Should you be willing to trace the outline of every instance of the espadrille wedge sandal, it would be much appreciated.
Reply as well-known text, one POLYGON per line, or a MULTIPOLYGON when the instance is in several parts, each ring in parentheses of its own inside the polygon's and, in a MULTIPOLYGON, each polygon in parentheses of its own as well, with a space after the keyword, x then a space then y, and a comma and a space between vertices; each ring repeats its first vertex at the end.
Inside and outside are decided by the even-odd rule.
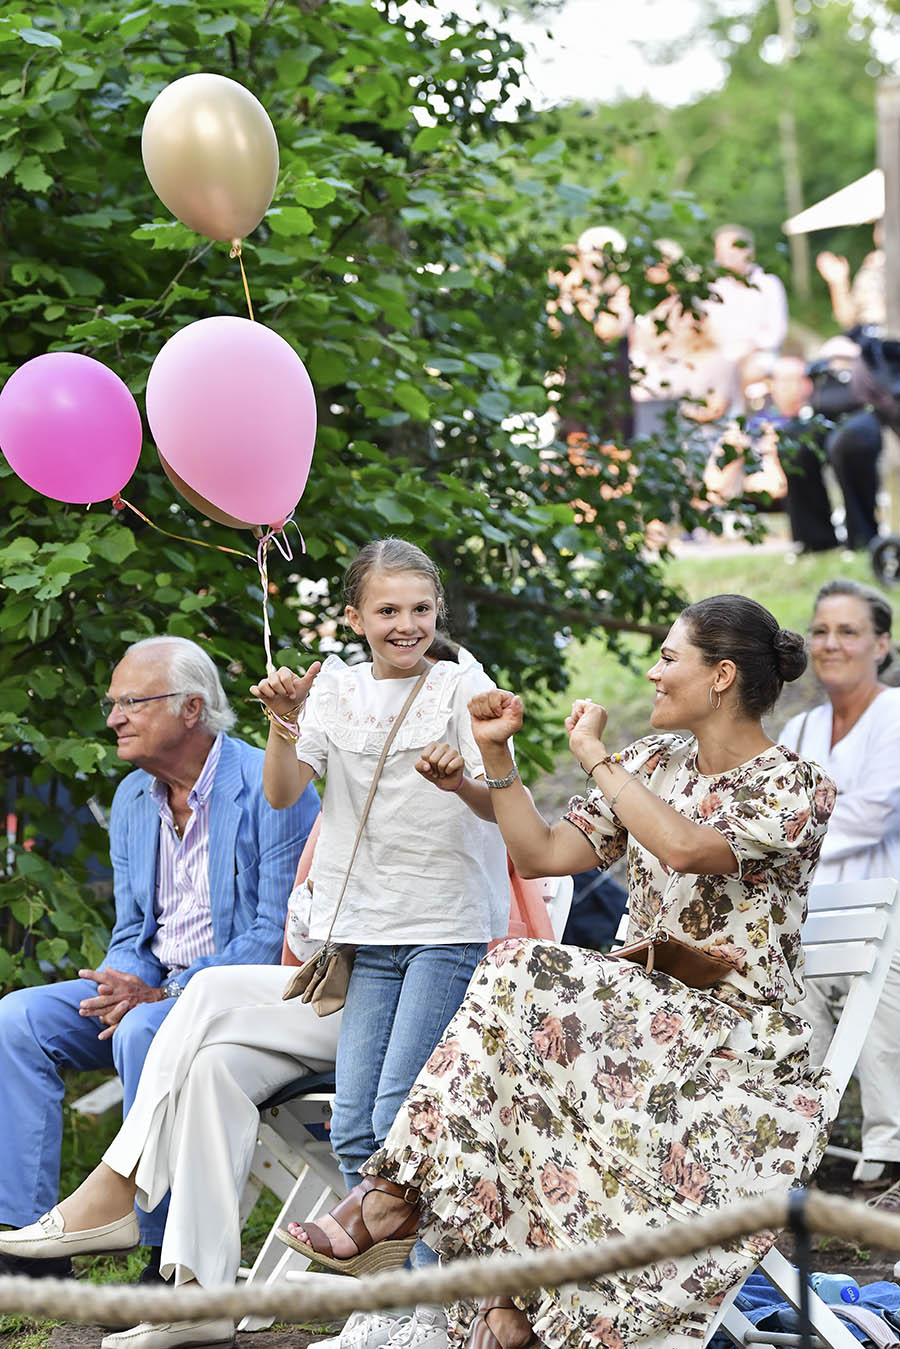
POLYGON ((416 1242, 420 1215, 418 1190, 410 1186, 401 1186, 380 1177, 367 1176, 329 1214, 347 1234, 356 1246, 356 1254, 346 1257, 336 1257, 327 1234, 314 1222, 299 1223, 309 1240, 303 1241, 284 1228, 276 1229, 276 1235, 285 1244, 327 1268, 339 1273, 357 1277, 403 1266, 416 1242), (368 1229, 363 1218, 366 1196, 375 1189, 399 1199, 412 1209, 387 1239, 375 1241, 368 1229))

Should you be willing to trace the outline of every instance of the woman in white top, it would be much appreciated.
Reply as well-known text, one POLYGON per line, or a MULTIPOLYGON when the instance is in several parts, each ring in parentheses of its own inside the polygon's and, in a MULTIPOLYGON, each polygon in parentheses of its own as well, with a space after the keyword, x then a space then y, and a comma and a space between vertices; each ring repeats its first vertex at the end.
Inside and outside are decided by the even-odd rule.
MULTIPOLYGON (((824 584, 817 597, 810 632, 811 667, 828 696, 826 702, 790 720, 779 742, 821 765, 837 785, 838 793, 814 879, 818 883, 900 875, 900 688, 887 687, 879 678, 891 660, 891 606, 879 592, 856 581, 837 579, 824 584)), ((854 1176, 859 1182, 879 1181, 887 1163, 900 1164, 900 1045, 896 1030, 900 1016, 900 958, 895 956, 873 1024, 860 1056, 858 1068, 863 1112, 862 1159, 854 1176)), ((808 986, 806 1013, 814 1025, 811 1059, 821 1062, 833 1031, 832 998, 817 982, 808 986)))
POLYGON ((389 749, 332 934, 333 940, 358 943, 339 1036, 331 1141, 350 1188, 359 1181, 359 1167, 383 1139, 416 1076, 462 1000, 470 978, 491 939, 505 934, 510 907, 505 847, 497 827, 467 707, 471 696, 495 686, 479 667, 426 659, 443 603, 438 569, 419 548, 395 538, 369 543, 348 568, 345 578, 346 619, 370 647, 371 661, 349 666, 333 655, 300 677, 284 667, 251 688, 273 714, 264 771, 266 797, 276 809, 290 806, 313 778, 326 775, 321 832, 314 863, 310 937, 326 938, 346 876, 357 828, 386 736, 421 673, 428 675, 389 749), (441 767, 459 749, 468 774, 460 786, 441 767))

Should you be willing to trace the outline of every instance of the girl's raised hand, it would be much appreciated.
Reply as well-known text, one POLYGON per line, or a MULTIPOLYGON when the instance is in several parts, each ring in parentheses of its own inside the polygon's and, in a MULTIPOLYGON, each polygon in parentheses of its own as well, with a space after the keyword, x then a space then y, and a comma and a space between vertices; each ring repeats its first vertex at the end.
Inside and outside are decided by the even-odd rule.
POLYGON ((448 743, 442 742, 433 742, 422 750, 419 760, 415 764, 416 771, 441 790, 451 792, 457 791, 462 782, 464 774, 464 762, 457 749, 448 743))
POLYGON ((304 703, 315 678, 321 667, 321 662, 315 661, 302 676, 283 666, 267 676, 258 683, 250 686, 250 693, 261 701, 277 716, 289 719, 296 716, 300 708, 304 703))
POLYGON ((506 743, 523 725, 523 705, 519 696, 504 690, 494 689, 473 697, 468 705, 472 722, 473 734, 477 744, 481 745, 506 743))
POLYGON ((565 726, 569 736, 570 750, 587 772, 590 766, 585 767, 587 758, 592 754, 596 757, 602 757, 605 752, 602 741, 608 718, 607 709, 587 699, 573 701, 571 713, 565 718, 565 726))

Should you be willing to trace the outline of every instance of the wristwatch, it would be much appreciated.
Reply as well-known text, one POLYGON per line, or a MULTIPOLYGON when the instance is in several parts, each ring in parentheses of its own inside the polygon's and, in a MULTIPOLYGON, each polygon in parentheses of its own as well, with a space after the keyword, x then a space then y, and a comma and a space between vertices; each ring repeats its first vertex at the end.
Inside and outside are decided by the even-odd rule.
POLYGON ((178 983, 176 979, 172 978, 163 986, 164 997, 168 999, 178 998, 184 990, 182 985, 178 983))

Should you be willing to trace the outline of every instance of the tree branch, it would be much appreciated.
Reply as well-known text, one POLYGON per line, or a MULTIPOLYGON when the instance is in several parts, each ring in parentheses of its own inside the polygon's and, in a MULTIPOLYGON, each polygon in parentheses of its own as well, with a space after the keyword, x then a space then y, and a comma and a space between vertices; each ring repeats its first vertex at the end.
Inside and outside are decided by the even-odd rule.
POLYGON ((645 624, 607 615, 600 608, 585 611, 569 606, 559 606, 527 596, 500 592, 481 587, 463 586, 462 592, 466 599, 491 606, 508 609, 518 609, 549 614, 564 623, 584 623, 587 619, 596 626, 608 631, 625 631, 661 639, 666 636, 670 625, 645 624))

